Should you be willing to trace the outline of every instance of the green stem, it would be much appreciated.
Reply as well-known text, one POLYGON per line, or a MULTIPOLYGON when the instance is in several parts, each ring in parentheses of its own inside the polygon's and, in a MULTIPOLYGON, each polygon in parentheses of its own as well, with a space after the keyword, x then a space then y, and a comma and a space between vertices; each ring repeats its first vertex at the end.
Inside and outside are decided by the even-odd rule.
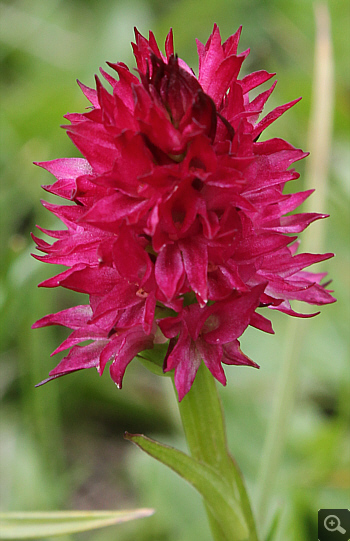
POLYGON ((223 414, 214 378, 203 362, 198 371, 191 389, 179 404, 179 410, 186 438, 192 457, 214 468, 223 478, 227 480, 231 489, 231 493, 237 502, 237 514, 241 519, 235 530, 230 532, 224 531, 207 506, 206 509, 214 541, 257 541, 257 536, 249 499, 245 488, 241 474, 236 464, 228 452, 223 414))

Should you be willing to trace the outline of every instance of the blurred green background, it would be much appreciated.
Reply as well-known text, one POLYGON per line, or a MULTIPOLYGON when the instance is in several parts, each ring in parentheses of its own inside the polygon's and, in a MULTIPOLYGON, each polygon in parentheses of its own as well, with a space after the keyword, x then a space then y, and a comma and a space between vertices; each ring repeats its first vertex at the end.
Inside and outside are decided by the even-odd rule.
MULTIPOLYGON (((125 431, 142 433, 186 450, 170 379, 152 376, 136 360, 128 367, 122 392, 117 390, 107 373, 100 379, 95 370, 78 372, 37 389, 33 388, 58 362, 49 355, 66 335, 65 329, 53 328, 31 331, 34 320, 82 301, 70 291, 37 289, 36 284, 58 271, 29 257, 34 248, 30 235, 37 223, 49 229, 60 228, 51 215, 40 206, 39 199, 51 200, 39 186, 54 181, 48 173, 33 166, 31 162, 80 155, 60 127, 67 112, 82 112, 88 104, 75 82, 76 78, 93 87, 93 76, 106 61, 123 61, 134 67, 130 44, 134 25, 145 35, 152 28, 161 47, 170 26, 174 29, 176 52, 197 70, 196 37, 205 43, 216 21, 224 40, 243 24, 240 51, 251 48, 243 73, 262 68, 277 73, 278 83, 269 108, 303 95, 303 100, 270 128, 266 136, 279 136, 307 150, 312 95, 315 31, 313 2, 306 0, 35 0, 0 1, 1 120, 1 242, 0 323, 1 357, 0 370, 1 418, 0 447, 1 510, 106 509, 153 507, 158 511, 153 517, 105 530, 65 537, 63 541, 134 541, 209 541, 210 537, 200 498, 192 488, 122 438, 125 431)), ((260 370, 227 367, 228 385, 220 390, 226 414, 229 445, 245 476, 252 501, 256 505, 259 467, 284 355, 298 351, 295 361, 296 392, 288 419, 283 457, 274 482, 266 522, 280 509, 279 541, 312 541, 317 538, 317 509, 349 507, 349 322, 349 108, 350 80, 349 5, 347 0, 329 1, 335 66, 335 98, 334 125, 326 206, 314 210, 332 214, 326 223, 322 250, 335 252, 337 257, 317 267, 330 273, 338 303, 323 308, 319 317, 303 321, 303 332, 296 347, 288 341, 292 329, 287 316, 272 314, 276 336, 268 336, 252 328, 242 337, 243 350, 262 366, 260 370)), ((302 177, 292 185, 293 192, 305 188, 305 162, 297 165, 302 177)), ((319 222, 311 226, 316 235, 319 222)))

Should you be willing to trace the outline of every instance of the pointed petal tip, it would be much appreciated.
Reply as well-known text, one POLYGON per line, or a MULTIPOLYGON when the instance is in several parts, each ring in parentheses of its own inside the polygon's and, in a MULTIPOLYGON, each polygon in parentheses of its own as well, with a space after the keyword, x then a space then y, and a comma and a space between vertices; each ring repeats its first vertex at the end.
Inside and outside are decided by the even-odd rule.
POLYGON ((35 385, 35 388, 40 387, 44 385, 50 381, 65 374, 57 374, 59 375, 51 376, 43 380, 35 385))
POLYGON ((178 390, 177 389, 178 393, 178 402, 180 403, 186 395, 188 393, 181 392, 178 390))
POLYGON ((137 43, 139 36, 140 38, 141 34, 138 30, 136 26, 134 26, 134 30, 135 40, 137 43))
POLYGON ((36 384, 35 383, 35 388, 37 388, 44 385, 45 384, 52 379, 50 378, 45 378, 47 379, 43 380, 40 382, 36 384))
MULTIPOLYGON (((38 261, 42 261, 42 257, 45 257, 34 253, 30 253, 31 257, 32 257, 36 260, 38 261)), ((38 286, 39 288, 39 285, 38 286)))
MULTIPOLYGON (((103 86, 101 80, 97 74, 94 74, 94 78, 96 86, 97 93, 98 92, 102 90, 101 89, 103 86)), ((101 67, 100 70, 103 75, 103 71, 101 67)))
POLYGON ((50 323, 50 318, 51 314, 48 315, 43 317, 38 320, 34 323, 32 324, 31 328, 34 329, 43 328, 47 326, 52 325, 52 323, 50 323))
POLYGON ((36 384, 35 387, 40 387, 49 382, 56 379, 61 377, 69 373, 71 373, 80 370, 79 368, 72 371, 66 371, 58 373, 51 375, 54 370, 53 370, 49 373, 49 377, 36 384))

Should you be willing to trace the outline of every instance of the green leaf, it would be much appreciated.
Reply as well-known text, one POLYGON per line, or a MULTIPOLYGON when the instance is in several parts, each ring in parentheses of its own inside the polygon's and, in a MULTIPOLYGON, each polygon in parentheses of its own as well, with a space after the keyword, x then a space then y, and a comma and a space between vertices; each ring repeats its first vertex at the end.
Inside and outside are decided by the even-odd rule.
POLYGON ((203 496, 213 515, 220 524, 223 530, 230 532, 235 531, 235 539, 242 541, 248 539, 249 533, 249 529, 231 486, 224 477, 212 467, 202 462, 191 457, 180 451, 168 446, 161 444, 142 435, 125 433, 125 438, 131 441, 147 453, 169 467, 190 483, 203 496))
POLYGON ((154 513, 154 509, 138 509, 134 510, 110 511, 67 511, 45 512, 14 512, 0 513, 0 539, 30 539, 68 534, 91 530, 124 522, 149 516, 154 513))

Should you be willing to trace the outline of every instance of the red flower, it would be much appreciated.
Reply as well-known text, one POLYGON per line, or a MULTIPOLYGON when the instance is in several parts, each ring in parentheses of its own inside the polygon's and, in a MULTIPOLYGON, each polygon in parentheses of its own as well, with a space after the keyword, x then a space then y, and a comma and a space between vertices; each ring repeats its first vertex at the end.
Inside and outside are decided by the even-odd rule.
POLYGON ((68 270, 40 284, 46 287, 62 286, 89 295, 89 305, 76 307, 40 319, 33 327, 57 324, 71 328, 73 332, 55 352, 72 347, 68 354, 49 375, 51 379, 79 369, 95 366, 101 374, 109 360, 112 379, 121 387, 126 366, 140 351, 152 348, 155 342, 170 339, 164 365, 164 371, 175 369, 175 381, 180 400, 189 391, 202 359, 221 384, 226 382, 222 363, 258 366, 240 351, 238 339, 249 324, 266 332, 273 332, 269 321, 255 310, 261 306, 303 317, 292 310, 289 301, 295 299, 320 306, 335 300, 320 282, 324 275, 302 271, 308 265, 330 258, 332 254, 295 254, 297 246, 295 233, 299 233, 313 221, 326 216, 319 214, 288 214, 301 204, 312 192, 283 195, 284 184, 300 176, 289 166, 307 155, 281 139, 257 142, 262 131, 299 100, 277 108, 259 121, 262 110, 275 85, 251 100, 249 92, 274 76, 263 70, 239 79, 240 68, 249 51, 237 55, 240 29, 222 45, 219 29, 215 27, 205 46, 198 42, 199 74, 197 79, 186 64, 174 54, 172 31, 168 34, 165 45, 166 57, 161 53, 151 32, 148 41, 136 31, 136 42, 133 46, 139 79, 122 63, 108 65, 118 73, 118 80, 101 70, 113 90, 108 92, 96 76, 96 90, 80 85, 93 108, 82 114, 68 114, 67 133, 85 158, 60 159, 38 164, 56 176, 57 181, 45 190, 76 203, 68 206, 44 205, 67 225, 64 231, 42 231, 57 240, 51 245, 35 237, 38 249, 47 254, 36 258, 50 263, 67 265, 68 270), (87 340, 93 340, 89 345, 77 345, 87 340))

